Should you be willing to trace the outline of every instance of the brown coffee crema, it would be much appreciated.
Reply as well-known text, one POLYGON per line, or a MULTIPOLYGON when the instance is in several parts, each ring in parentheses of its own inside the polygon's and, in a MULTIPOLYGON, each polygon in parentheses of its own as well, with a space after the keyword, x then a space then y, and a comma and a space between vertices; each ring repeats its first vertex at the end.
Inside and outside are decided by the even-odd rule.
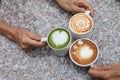
POLYGON ((92 28, 93 22, 91 18, 84 13, 79 13, 71 17, 70 22, 70 26, 73 31, 77 33, 83 33, 87 32, 92 28))
POLYGON ((73 60, 77 63, 82 65, 86 65, 91 63, 96 59, 98 52, 96 45, 92 42, 88 40, 82 39, 83 40, 79 40, 74 43, 71 48, 70 53, 73 60))

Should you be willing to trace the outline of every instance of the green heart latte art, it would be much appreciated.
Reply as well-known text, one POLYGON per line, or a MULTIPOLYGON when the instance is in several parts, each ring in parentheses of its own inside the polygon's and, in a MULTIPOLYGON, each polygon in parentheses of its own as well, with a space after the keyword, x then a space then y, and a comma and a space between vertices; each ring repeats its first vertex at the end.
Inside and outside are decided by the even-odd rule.
POLYGON ((55 49, 60 49, 64 48, 69 44, 70 40, 70 33, 66 30, 62 28, 58 28, 56 29, 51 32, 50 33, 48 37, 48 42, 51 47, 55 49))

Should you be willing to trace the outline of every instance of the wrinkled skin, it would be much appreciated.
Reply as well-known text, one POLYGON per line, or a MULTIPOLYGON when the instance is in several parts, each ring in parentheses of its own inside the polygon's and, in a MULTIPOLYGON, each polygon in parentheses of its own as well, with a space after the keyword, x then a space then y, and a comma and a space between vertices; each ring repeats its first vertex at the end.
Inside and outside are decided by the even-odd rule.
POLYGON ((93 68, 89 69, 88 73, 89 75, 90 76, 91 76, 93 80, 120 80, 120 64, 111 64, 113 65, 106 66, 94 65, 93 68))
POLYGON ((91 15, 93 18, 94 12, 92 5, 85 0, 56 0, 59 6, 63 9, 74 14, 76 13, 85 12, 86 10, 90 10, 91 11, 91 15))
POLYGON ((17 28, 15 32, 16 34, 15 35, 15 39, 14 39, 24 51, 27 51, 34 47, 41 47, 47 45, 47 43, 45 42, 40 42, 41 38, 41 37, 33 33, 28 30, 20 28, 17 28))

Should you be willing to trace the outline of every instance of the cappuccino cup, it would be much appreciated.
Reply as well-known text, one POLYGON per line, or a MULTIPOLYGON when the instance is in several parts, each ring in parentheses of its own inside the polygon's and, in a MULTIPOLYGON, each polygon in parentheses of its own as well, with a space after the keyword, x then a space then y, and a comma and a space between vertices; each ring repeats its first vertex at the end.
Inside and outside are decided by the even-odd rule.
POLYGON ((78 13, 74 15, 70 18, 69 25, 70 30, 72 35, 74 39, 85 38, 90 38, 92 34, 91 31, 93 27, 93 23, 94 25, 92 17, 90 15, 90 11, 86 11, 85 13, 78 13))
POLYGON ((99 55, 99 51, 97 45, 96 45, 94 41, 93 43, 93 41, 86 38, 81 38, 83 39, 78 39, 72 43, 72 44, 69 50, 69 54, 70 58, 74 64, 75 64, 81 67, 90 67, 88 66, 92 67, 94 63, 95 63, 98 58, 99 55))
POLYGON ((70 33, 67 29, 59 27, 60 28, 55 28, 49 32, 47 37, 41 39, 41 42, 47 42, 49 47, 52 49, 53 53, 54 54, 58 56, 64 56, 69 53, 68 50, 69 52, 69 48, 71 44, 72 37, 70 33))

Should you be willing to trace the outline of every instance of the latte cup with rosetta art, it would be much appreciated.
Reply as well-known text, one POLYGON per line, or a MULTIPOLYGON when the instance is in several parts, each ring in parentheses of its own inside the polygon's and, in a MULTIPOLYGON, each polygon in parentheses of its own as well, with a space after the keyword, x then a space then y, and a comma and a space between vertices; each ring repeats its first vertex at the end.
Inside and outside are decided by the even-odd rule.
POLYGON ((72 61, 72 62, 81 67, 92 67, 94 63, 95 63, 98 58, 99 54, 99 51, 97 45, 96 45, 94 41, 93 43, 93 41, 86 38, 81 38, 83 39, 78 39, 72 43, 72 44, 69 50, 69 54, 70 58, 72 61))
POLYGON ((41 39, 41 42, 47 42, 49 47, 52 49, 53 53, 54 54, 58 56, 64 56, 69 53, 69 48, 71 44, 72 37, 70 33, 67 29, 59 27, 60 28, 55 28, 49 32, 47 37, 41 39))
POLYGON ((93 23, 94 25, 92 17, 90 15, 90 11, 86 11, 85 13, 78 13, 74 15, 70 18, 69 25, 70 30, 73 37, 73 38, 77 39, 82 38, 90 38, 92 34, 91 31, 93 27, 93 23))

